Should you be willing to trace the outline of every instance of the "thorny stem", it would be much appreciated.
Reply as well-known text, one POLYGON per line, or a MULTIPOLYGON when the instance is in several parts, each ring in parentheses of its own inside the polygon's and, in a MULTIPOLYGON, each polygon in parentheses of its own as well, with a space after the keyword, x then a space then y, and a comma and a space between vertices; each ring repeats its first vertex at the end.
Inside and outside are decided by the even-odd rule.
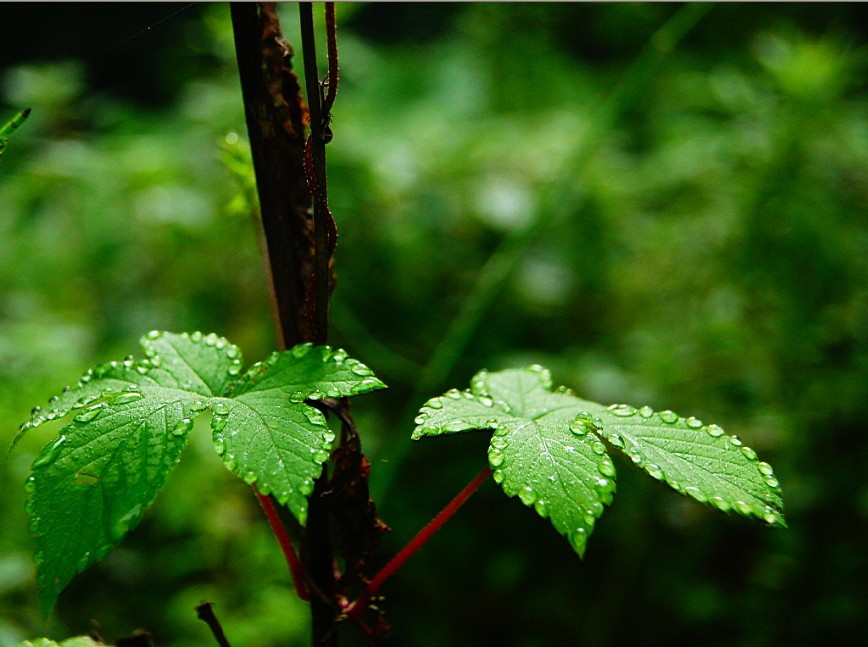
POLYGON ((444 524, 450 518, 458 511, 461 507, 479 488, 492 473, 491 468, 487 466, 446 506, 402 549, 382 568, 366 586, 363 594, 354 602, 348 605, 345 610, 345 616, 353 622, 358 620, 370 604, 372 597, 376 595, 385 582, 401 568, 419 549, 423 547, 444 524))
POLYGON ((309 149, 308 153, 312 161, 313 174, 308 173, 308 182, 314 201, 314 231, 315 251, 313 284, 313 313, 315 337, 314 342, 318 344, 326 343, 328 328, 329 280, 329 227, 327 222, 328 214, 323 208, 327 201, 327 183, 325 162, 324 117, 320 100, 320 87, 316 59, 316 51, 312 9, 312 3, 303 2, 299 4, 302 45, 308 104, 310 115, 310 136, 306 145, 309 149), (311 176, 315 180, 311 184, 311 176))
MULTIPOLYGON (((314 225, 314 255, 312 287, 308 294, 314 336, 314 344, 326 344, 328 331, 330 286, 330 261, 336 235, 333 221, 327 207, 327 194, 324 123, 316 58, 312 3, 303 1, 299 6, 301 36, 310 120, 310 135, 306 144, 305 159, 307 182, 313 201, 314 225)), ((316 482, 314 491, 309 500, 307 528, 302 546, 302 559, 311 580, 326 599, 321 599, 319 595, 311 600, 312 636, 314 645, 337 645, 334 608, 328 602, 334 597, 335 583, 334 552, 331 539, 329 512, 323 494, 329 489, 328 473, 324 472, 316 482)))
POLYGON ((254 484, 254 491, 283 552, 291 573, 296 593, 301 600, 310 601, 310 595, 305 585, 305 577, 301 563, 289 537, 269 496, 260 493, 254 484))

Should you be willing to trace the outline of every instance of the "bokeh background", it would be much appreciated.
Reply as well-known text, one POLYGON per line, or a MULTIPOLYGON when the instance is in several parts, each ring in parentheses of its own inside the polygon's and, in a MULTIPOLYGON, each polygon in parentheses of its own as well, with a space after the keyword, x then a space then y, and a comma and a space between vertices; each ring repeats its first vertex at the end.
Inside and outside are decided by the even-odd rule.
MULTIPOLYGON (((868 636, 868 212, 865 4, 339 4, 341 79, 328 154, 331 204, 340 229, 331 339, 374 368, 391 389, 357 399, 354 408, 373 467, 372 484, 383 518, 393 527, 378 557, 383 563, 479 470, 485 459, 483 434, 410 443, 413 413, 427 397, 467 384, 475 370, 539 363, 587 399, 667 408, 723 425, 775 466, 783 488, 790 529, 774 530, 718 513, 678 496, 619 460, 619 491, 580 560, 546 522, 489 483, 383 591, 396 645, 511 646, 658 644, 747 645, 852 644, 868 636)), ((6 447, 29 412, 91 365, 138 352, 137 337, 150 329, 215 331, 238 343, 252 362, 275 347, 267 286, 252 219, 251 179, 227 4, 1 5, 0 16, 0 120, 29 105, 34 111, 0 160, 0 444, 6 447)), ((108 641, 145 626, 163 647, 212 644, 193 608, 201 599, 213 601, 233 646, 303 645, 308 639, 306 607, 293 598, 280 554, 248 489, 222 469, 202 420, 178 469, 142 523, 115 552, 72 582, 46 626, 39 617, 22 488, 31 460, 57 429, 39 428, 0 467, 0 646, 44 634, 56 638, 87 632, 95 621, 108 641)), ((286 37, 299 46, 296 6, 280 6, 286 37)), ((345 644, 364 644, 349 626, 345 644)))

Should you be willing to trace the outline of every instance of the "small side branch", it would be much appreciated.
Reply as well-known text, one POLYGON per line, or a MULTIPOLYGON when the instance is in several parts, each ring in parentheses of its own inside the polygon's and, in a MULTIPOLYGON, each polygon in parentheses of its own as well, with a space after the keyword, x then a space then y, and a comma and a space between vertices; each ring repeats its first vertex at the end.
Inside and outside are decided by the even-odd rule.
POLYGON ((209 602, 204 602, 196 606, 197 617, 208 625, 216 641, 220 647, 231 647, 231 646, 213 610, 213 604, 209 602))
POLYGON ((305 584, 304 572, 300 561, 288 535, 269 496, 261 494, 254 485, 254 491, 283 552, 291 573, 296 593, 301 600, 310 601, 310 596, 305 584))
POLYGON ((453 516, 460 508, 479 488, 492 472, 491 468, 486 466, 457 496, 398 553, 379 571, 366 587, 363 594, 345 610, 345 616, 354 622, 358 620, 370 604, 372 597, 376 595, 384 583, 396 572, 423 546, 430 540, 449 518, 453 516))

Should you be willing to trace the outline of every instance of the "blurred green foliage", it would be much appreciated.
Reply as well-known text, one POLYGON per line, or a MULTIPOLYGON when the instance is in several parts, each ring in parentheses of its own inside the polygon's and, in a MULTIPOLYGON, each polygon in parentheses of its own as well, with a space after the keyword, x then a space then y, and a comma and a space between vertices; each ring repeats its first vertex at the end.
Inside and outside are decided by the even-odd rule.
MULTIPOLYGON (((783 486, 789 531, 766 530, 709 512, 622 468, 616 504, 601 522, 584 561, 530 512, 487 487, 383 590, 397 645, 612 645, 644 641, 730 646, 841 642, 868 633, 867 485, 868 352, 868 136, 863 5, 472 4, 339 5, 341 80, 328 151, 331 206, 340 227, 332 339, 373 368, 392 387, 354 408, 373 467, 372 482, 384 518, 393 528, 378 558, 385 562, 479 469, 485 437, 417 447, 409 442, 413 412, 429 396, 466 382, 475 371, 539 362, 589 400, 633 402, 714 420, 741 436, 774 466, 783 486)), ((250 215, 254 202, 244 164, 244 123, 227 7, 199 4, 146 31, 177 8, 139 5, 41 9, 4 3, 0 114, 34 108, 0 166, 0 437, 10 440, 30 409, 90 365, 122 355, 145 330, 215 330, 238 342, 249 357, 263 355, 275 345, 265 276, 250 215)), ((0 468, 0 645, 46 634, 55 639, 88 632, 92 618, 109 640, 146 626, 162 647, 209 643, 207 630, 192 608, 210 599, 235 645, 291 645, 306 641, 307 608, 293 598, 278 548, 247 488, 225 474, 200 427, 188 458, 126 544, 73 582, 46 630, 40 621, 23 502, 29 463, 50 435, 32 434, 0 468)), ((285 33, 298 46, 295 6, 283 5, 285 33)))

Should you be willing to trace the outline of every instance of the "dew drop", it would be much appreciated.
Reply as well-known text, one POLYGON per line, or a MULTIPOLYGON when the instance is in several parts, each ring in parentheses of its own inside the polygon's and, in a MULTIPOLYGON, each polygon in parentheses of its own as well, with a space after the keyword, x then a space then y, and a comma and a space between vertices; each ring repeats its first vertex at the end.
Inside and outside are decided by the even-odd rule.
POLYGON ((312 347, 312 344, 302 344, 294 346, 290 349, 290 353, 297 359, 301 358, 308 354, 312 347))
POLYGON ((211 426, 212 430, 220 432, 225 428, 227 420, 225 416, 214 416, 211 421, 211 426))
POLYGON ((175 436, 182 436, 188 433, 192 429, 193 425, 193 421, 188 418, 183 418, 175 425, 171 432, 175 436))
POLYGON ((372 373, 368 367, 362 364, 354 364, 350 367, 350 371, 355 375, 360 376, 368 376, 372 373))
POLYGON ((644 468, 649 475, 653 478, 658 480, 662 480, 665 476, 663 470, 658 466, 654 464, 647 464, 644 468))
POLYGON ((610 433, 607 437, 608 441, 614 446, 622 450, 625 446, 625 442, 623 438, 619 434, 615 433, 610 433))
POLYGON ((677 422, 679 417, 676 413, 670 410, 664 410, 658 414, 660 418, 664 423, 669 424, 673 424, 677 422))
POLYGON ((610 481, 604 478, 601 478, 596 480, 595 487, 598 489, 608 489, 610 486, 610 481))
POLYGON ((296 391, 292 393, 290 397, 290 401, 295 402, 302 402, 305 398, 305 394, 301 391, 296 391))
POLYGON ((766 462, 759 462, 758 465, 759 470, 763 475, 770 476, 774 474, 772 466, 766 462))
POLYGON ((497 484, 501 484, 504 480, 504 473, 502 469, 496 469, 493 471, 492 478, 497 484))
POLYGON ((80 572, 84 571, 91 562, 91 553, 87 550, 78 561, 76 565, 76 571, 80 572))
POLYGON ((63 445, 66 441, 66 436, 61 436, 45 449, 42 450, 42 454, 38 455, 30 468, 35 470, 52 465, 56 462, 63 450, 63 445))
POLYGON ((688 486, 683 488, 683 492, 687 494, 696 500, 702 503, 706 503, 708 501, 708 497, 698 488, 694 486, 688 486))
POLYGON ((305 496, 309 496, 314 490, 314 481, 310 479, 306 479, 300 483, 297 489, 301 495, 305 496))
POLYGON ((599 462, 597 466, 599 472, 603 475, 607 477, 612 478, 616 476, 616 472, 615 467, 613 463, 610 459, 606 458, 599 462))
POLYGON ((120 405, 128 404, 140 400, 144 397, 141 392, 135 391, 127 391, 119 394, 112 399, 112 403, 120 405))
POLYGON ((779 481, 773 476, 764 476, 764 480, 767 485, 772 488, 776 488, 780 487, 779 481))
POLYGON ((425 406, 431 409, 437 410, 441 410, 443 407, 442 399, 441 401, 439 398, 433 398, 426 403, 425 406))
POLYGON ((234 454, 228 453, 230 454, 225 454, 223 459, 225 467, 229 470, 233 472, 237 471, 238 464, 238 460, 234 454))
POLYGON ((590 445, 593 452, 601 456, 606 454, 606 449, 602 442, 598 440, 594 440, 590 445))
POLYGON ((110 534, 113 541, 118 542, 128 533, 130 529, 136 525, 142 516, 142 505, 136 505, 116 521, 111 527, 110 534))
POLYGON ((539 516, 543 518, 547 518, 549 514, 549 507, 548 502, 543 499, 540 499, 534 503, 534 510, 539 516))
POLYGON ((694 429, 698 429, 703 427, 703 422, 695 417, 691 416, 686 419, 685 423, 689 428, 694 429))
POLYGON ((488 460, 489 458, 489 465, 494 468, 500 467, 504 462, 504 456, 502 451, 497 449, 492 449, 489 453, 488 460))
POLYGON ((151 330, 146 334, 146 338, 150 340, 155 340, 159 339, 162 335, 161 331, 155 330, 151 330))
POLYGON ((218 455, 222 456, 225 452, 226 448, 225 439, 221 436, 216 436, 213 440, 213 444, 216 451, 218 455))
POLYGON ((480 403, 487 407, 492 407, 494 403, 494 402, 490 397, 484 396, 480 396, 477 398, 480 403))
POLYGON ((534 504, 537 499, 536 493, 531 486, 526 486, 520 490, 518 494, 519 498, 525 505, 529 506, 534 504))
POLYGON ((639 415, 644 418, 650 418, 654 413, 653 409, 646 405, 641 407, 638 411, 639 415))
POLYGON ((637 411, 636 408, 626 404, 613 404, 608 407, 608 410, 614 415, 620 417, 629 417, 635 415, 637 411))
POLYGON ((737 512, 744 515, 748 515, 752 513, 752 508, 746 502, 741 500, 738 500, 732 503, 732 508, 737 512))
POLYGON ((719 496, 713 496, 709 498, 709 503, 714 507, 721 511, 726 512, 730 511, 731 505, 723 497, 719 496))
POLYGON ((329 459, 329 453, 322 449, 317 450, 311 450, 313 459, 316 463, 321 464, 325 462, 329 459))
POLYGON ((577 418, 569 423, 569 428, 571 432, 578 436, 585 436, 588 432, 588 427, 586 423, 578 418, 577 418))
POLYGON ((86 423, 92 421, 97 417, 104 406, 103 403, 98 403, 87 408, 82 412, 74 417, 74 421, 81 423, 86 423))
POLYGON ((36 482, 35 477, 31 476, 26 479, 24 486, 25 491, 29 493, 33 493, 36 488, 36 482))
POLYGON ((444 395, 447 397, 454 400, 457 400, 461 398, 461 393, 456 389, 451 389, 444 395))
POLYGON ((190 410, 195 413, 199 413, 205 410, 208 406, 206 402, 201 400, 194 400, 189 406, 190 410))
POLYGON ((230 412, 229 406, 221 402, 215 405, 212 410, 213 410, 214 415, 219 416, 227 416, 230 412))
POLYGON ((196 331, 191 334, 189 338, 193 341, 196 342, 200 342, 202 339, 203 335, 200 331, 196 331))
POLYGON ((738 437, 733 435, 729 437, 730 444, 740 447, 742 446, 742 442, 738 437))
POLYGON ((741 451, 749 460, 753 461, 757 461, 757 455, 755 451, 751 448, 746 446, 742 446, 741 451))
POLYGON ((574 549, 580 553, 583 552, 587 541, 587 530, 584 528, 578 528, 569 535, 569 540, 574 549))
POLYGON ((452 420, 447 422, 443 425, 441 427, 442 430, 448 432, 456 432, 464 430, 471 426, 466 422, 459 420, 452 420))
POLYGON ((707 433, 713 437, 718 437, 723 436, 724 432, 723 428, 718 425, 714 424, 709 424, 706 428, 707 433))

